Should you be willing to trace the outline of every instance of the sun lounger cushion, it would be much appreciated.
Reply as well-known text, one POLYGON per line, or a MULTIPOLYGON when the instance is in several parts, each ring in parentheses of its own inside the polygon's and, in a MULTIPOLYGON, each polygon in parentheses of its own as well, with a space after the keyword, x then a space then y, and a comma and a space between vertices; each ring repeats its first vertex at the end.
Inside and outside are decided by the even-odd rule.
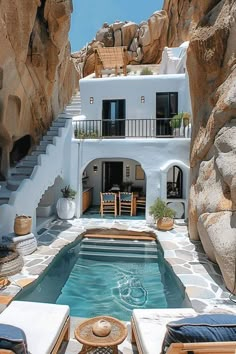
POLYGON ((25 333, 19 328, 11 325, 1 324, 0 325, 0 348, 3 349, 9 349, 13 351, 17 354, 26 354, 28 353, 27 349, 27 345, 25 333))
POLYGON ((16 326, 22 329, 25 333, 27 339, 28 351, 33 354, 47 354, 51 352, 69 315, 69 306, 52 304, 21 301, 13 301, 0 315, 0 323, 8 324, 16 326))
POLYGON ((236 341, 236 315, 224 314, 204 314, 194 317, 186 318, 168 323, 166 327, 166 333, 165 338, 163 342, 163 353, 165 353, 167 348, 173 343, 183 342, 187 343, 196 342, 215 342, 236 341))
POLYGON ((166 328, 166 324, 171 321, 180 319, 184 317, 196 316, 197 314, 193 309, 189 308, 180 308, 176 309, 172 308, 167 309, 137 309, 133 310, 132 315, 132 319, 137 335, 137 339, 141 347, 142 353, 149 354, 158 354, 161 352, 163 340, 165 336, 166 328))

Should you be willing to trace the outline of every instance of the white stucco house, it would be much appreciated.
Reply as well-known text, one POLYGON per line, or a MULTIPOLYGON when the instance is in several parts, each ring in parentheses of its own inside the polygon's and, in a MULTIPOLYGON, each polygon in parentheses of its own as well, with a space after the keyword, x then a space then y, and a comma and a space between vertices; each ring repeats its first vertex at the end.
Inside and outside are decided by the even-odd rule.
POLYGON ((177 113, 188 112, 191 116, 191 108, 185 60, 187 45, 186 43, 179 48, 165 48, 161 64, 148 67, 130 66, 127 77, 122 74, 117 76, 110 70, 105 70, 99 78, 93 74, 80 80, 80 92, 73 96, 71 102, 52 124, 50 128, 37 146, 12 169, 7 182, 1 183, 0 196, 0 236, 13 231, 15 214, 25 214, 33 217, 33 231, 36 235, 42 226, 42 221, 55 213, 55 205, 61 195, 60 189, 67 184, 77 191, 76 204, 76 217, 81 217, 90 206, 95 206, 99 212, 100 192, 106 192, 118 187, 120 191, 129 189, 146 200, 146 208, 143 216, 148 222, 152 220, 149 214, 149 207, 157 197, 161 197, 177 210, 177 218, 187 218, 189 179, 189 157, 191 125, 180 119, 173 118, 177 113), (147 75, 148 71, 152 70, 152 75, 147 75))
MULTIPOLYGON (((137 68, 126 76, 122 75, 116 76, 105 70, 102 77, 96 78, 94 74, 80 80, 81 115, 73 117, 73 125, 75 133, 72 143, 72 154, 73 166, 71 172, 71 183, 78 190, 77 217, 81 216, 86 208, 83 199, 83 193, 90 188, 90 205, 100 205, 100 192, 110 191, 114 185, 124 189, 130 182, 132 191, 146 197, 146 210, 145 215, 146 221, 150 220, 149 207, 157 197, 160 197, 176 208, 178 217, 183 218, 187 216, 187 205, 189 185, 189 153, 191 129, 189 125, 184 126, 183 122, 174 125, 170 123, 173 116, 181 112, 191 113, 191 107, 189 95, 188 78, 185 65, 185 60, 187 45, 186 43, 180 48, 166 48, 163 53, 163 60, 159 68, 159 73, 155 72, 151 75, 142 75, 142 69, 139 73, 137 68)), ((71 106, 67 109, 73 113, 73 100, 71 106)), ((79 103, 77 96, 75 102, 79 103)))

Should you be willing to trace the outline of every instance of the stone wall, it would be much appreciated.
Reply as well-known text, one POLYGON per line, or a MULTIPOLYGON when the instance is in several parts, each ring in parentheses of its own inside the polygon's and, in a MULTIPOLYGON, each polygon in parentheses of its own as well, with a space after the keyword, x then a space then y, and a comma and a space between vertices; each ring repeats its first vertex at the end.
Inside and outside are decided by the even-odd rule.
POLYGON ((235 276, 236 258, 236 84, 236 44, 235 40, 236 32, 236 4, 234 0, 215 1, 214 6, 210 6, 206 15, 202 18, 192 36, 188 52, 187 65, 189 74, 193 116, 192 144, 190 161, 191 167, 191 178, 189 228, 191 239, 195 240, 200 239, 209 258, 220 266, 226 285, 230 291, 236 293, 236 280, 235 276))
POLYGON ((63 108, 70 98, 78 84, 77 75, 70 54, 70 44, 68 40, 68 35, 72 6, 71 0, 58 1, 54 0, 2 0, 0 10, 0 39, 1 43, 0 62, 0 103, 1 107, 0 116, 0 178, 7 176, 11 160, 17 160, 22 151, 19 143, 19 149, 14 148, 14 144, 25 136, 30 138, 30 148, 47 129, 53 119, 63 108), (10 154, 14 150, 14 157, 10 154))

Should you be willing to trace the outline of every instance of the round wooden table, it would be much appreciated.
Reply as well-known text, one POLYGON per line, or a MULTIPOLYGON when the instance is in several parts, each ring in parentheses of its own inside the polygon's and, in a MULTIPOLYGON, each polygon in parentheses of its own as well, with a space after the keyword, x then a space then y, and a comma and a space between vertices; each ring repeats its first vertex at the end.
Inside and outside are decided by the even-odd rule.
POLYGON ((98 316, 85 321, 84 321, 75 328, 75 337, 79 342, 83 344, 82 351, 81 349, 80 354, 85 354, 89 352, 93 352, 98 354, 101 353, 111 353, 118 354, 118 345, 124 341, 127 336, 127 328, 122 322, 115 318, 107 316, 98 316), (99 336, 95 335, 92 329, 93 325, 100 320, 105 320, 109 322, 111 326, 111 332, 106 336, 99 336))

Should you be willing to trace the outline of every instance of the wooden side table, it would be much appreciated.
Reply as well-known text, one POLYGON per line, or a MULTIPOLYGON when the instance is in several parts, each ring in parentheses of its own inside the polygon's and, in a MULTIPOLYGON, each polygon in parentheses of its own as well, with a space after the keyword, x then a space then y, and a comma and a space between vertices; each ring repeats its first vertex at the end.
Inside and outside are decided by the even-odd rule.
POLYGON ((118 354, 118 345, 124 341, 127 336, 127 328, 122 322, 115 318, 107 316, 98 316, 85 321, 78 325, 75 330, 75 337, 79 342, 83 344, 82 351, 81 349, 80 354, 85 354, 90 352, 101 353, 109 353, 118 354), (95 323, 100 320, 105 320, 109 322, 111 326, 111 332, 106 336, 101 336, 95 335, 92 328, 95 323))

